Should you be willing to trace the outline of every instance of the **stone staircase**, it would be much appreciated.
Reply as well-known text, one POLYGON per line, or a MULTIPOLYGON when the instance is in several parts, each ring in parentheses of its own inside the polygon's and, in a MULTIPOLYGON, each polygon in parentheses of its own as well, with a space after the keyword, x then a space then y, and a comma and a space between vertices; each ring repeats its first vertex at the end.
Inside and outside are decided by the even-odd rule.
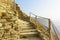
POLYGON ((21 20, 19 21, 20 23, 20 39, 23 40, 40 40, 38 34, 37 30, 36 30, 29 22, 21 20))

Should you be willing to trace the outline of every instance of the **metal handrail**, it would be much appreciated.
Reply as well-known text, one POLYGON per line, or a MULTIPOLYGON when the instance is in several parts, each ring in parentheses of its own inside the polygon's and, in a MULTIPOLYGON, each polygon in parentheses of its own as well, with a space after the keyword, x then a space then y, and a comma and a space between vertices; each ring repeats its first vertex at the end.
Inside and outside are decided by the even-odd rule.
POLYGON ((55 33, 58 39, 59 40, 59 38, 56 31, 55 30, 56 28, 54 27, 56 27, 52 21, 51 22, 52 26, 55 33))
POLYGON ((38 16, 32 13, 30 13, 30 17, 31 15, 31 14, 35 16, 43 18, 49 20, 49 18, 41 17, 43 16, 38 16))
MULTIPOLYGON (((37 17, 46 19, 46 21, 47 19, 49 23, 49 20, 49 18, 47 18, 35 15, 36 14, 30 13, 30 18, 32 14, 33 15, 34 15, 36 20, 37 20, 37 17)), ((48 23, 48 27, 49 27, 49 25, 48 23)), ((42 22, 41 24, 43 25, 42 22)), ((44 26, 45 26, 45 25, 44 24, 44 26)))
MULTIPOLYGON (((49 33, 49 40, 51 40, 51 28, 53 25, 51 20, 49 18, 45 18, 45 17, 38 16, 32 13, 30 13, 30 18, 31 16, 31 14, 34 15, 36 20, 37 20, 37 17, 40 17, 48 20, 48 26, 49 28, 48 27, 49 33), (52 23, 52 26, 51 25, 52 23)), ((55 30, 54 27, 53 28, 53 29, 56 35, 58 40, 59 40, 59 39, 55 30)))
MULTIPOLYGON (((36 22, 38 22, 42 27, 45 30, 42 32, 47 33, 47 37, 49 36, 49 33, 45 31, 48 31, 48 29, 46 30, 44 27, 45 25, 42 24, 38 22, 37 19, 38 16, 37 15, 33 14, 35 17, 36 22, 33 23, 36 24, 38 26, 38 24, 36 22)), ((41 17, 45 19, 50 20, 48 18, 45 18, 45 17, 41 17)), ((30 18, 31 18, 31 15, 32 13, 30 13, 30 18)), ((48 38, 47 40, 49 40, 48 38)), ((41 32, 38 30, 38 31, 41 32)), ((40 16, 39 16, 40 17, 40 16)), ((31 19, 30 19, 31 20, 31 19)), ((39 28, 38 28, 39 29, 39 28)))

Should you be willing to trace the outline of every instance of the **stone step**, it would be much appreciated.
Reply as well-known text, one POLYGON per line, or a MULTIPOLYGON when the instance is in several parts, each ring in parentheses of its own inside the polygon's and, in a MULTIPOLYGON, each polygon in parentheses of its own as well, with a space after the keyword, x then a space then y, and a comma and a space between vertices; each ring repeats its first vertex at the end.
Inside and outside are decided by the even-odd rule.
POLYGON ((21 30, 27 30, 34 29, 36 28, 21 28, 21 30))
POLYGON ((22 30, 19 32, 24 33, 33 32, 37 32, 37 30, 35 29, 31 29, 27 30, 22 30))
POLYGON ((22 26, 19 28, 26 29, 30 29, 28 28, 32 29, 34 27, 30 26, 22 26))
POLYGON ((23 38, 19 40, 42 40, 38 37, 33 37, 29 38, 23 38))
POLYGON ((34 28, 32 26, 28 25, 18 25, 21 26, 23 28, 27 28, 25 27, 32 28, 30 27, 34 28))
POLYGON ((38 32, 29 32, 27 33, 20 33, 20 38, 28 38, 35 37, 39 37, 38 32))
POLYGON ((27 27, 31 25, 21 24, 19 26, 27 27))
POLYGON ((24 33, 20 33, 20 35, 32 35, 33 33, 33 35, 38 33, 36 32, 26 32, 24 33))
POLYGON ((22 19, 18 19, 17 23, 18 22, 25 24, 29 24, 29 22, 21 20, 22 19))

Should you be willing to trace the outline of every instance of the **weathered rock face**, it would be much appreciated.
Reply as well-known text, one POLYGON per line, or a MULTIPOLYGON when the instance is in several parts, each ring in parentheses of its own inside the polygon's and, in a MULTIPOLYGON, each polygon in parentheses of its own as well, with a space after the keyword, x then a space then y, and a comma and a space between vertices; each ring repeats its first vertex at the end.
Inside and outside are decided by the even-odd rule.
POLYGON ((0 0, 0 39, 4 40, 2 39, 9 40, 8 38, 9 38, 13 37, 13 35, 17 38, 16 34, 17 35, 20 34, 16 32, 20 32, 19 31, 18 28, 19 24, 17 24, 18 18, 18 12, 15 10, 13 5, 17 5, 15 4, 11 1, 10 0, 5 2, 6 1, 0 0), (16 30, 16 31, 15 32, 15 30, 16 30), (18 30, 18 31, 17 31, 17 30, 18 30))

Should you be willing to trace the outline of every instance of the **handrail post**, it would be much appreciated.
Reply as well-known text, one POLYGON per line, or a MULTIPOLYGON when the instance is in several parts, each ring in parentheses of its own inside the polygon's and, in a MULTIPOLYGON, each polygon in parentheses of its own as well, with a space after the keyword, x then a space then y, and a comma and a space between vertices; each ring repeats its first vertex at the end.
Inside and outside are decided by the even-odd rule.
POLYGON ((51 40, 51 31, 50 33, 51 29, 51 24, 50 19, 48 19, 48 23, 49 29, 49 40, 51 40))
POLYGON ((29 21, 31 21, 31 13, 29 13, 29 21))
POLYGON ((35 14, 35 21, 36 19, 35 23, 37 26, 37 21, 36 23, 37 19, 37 16, 35 14))
POLYGON ((35 16, 35 20, 37 21, 37 16, 35 16))

